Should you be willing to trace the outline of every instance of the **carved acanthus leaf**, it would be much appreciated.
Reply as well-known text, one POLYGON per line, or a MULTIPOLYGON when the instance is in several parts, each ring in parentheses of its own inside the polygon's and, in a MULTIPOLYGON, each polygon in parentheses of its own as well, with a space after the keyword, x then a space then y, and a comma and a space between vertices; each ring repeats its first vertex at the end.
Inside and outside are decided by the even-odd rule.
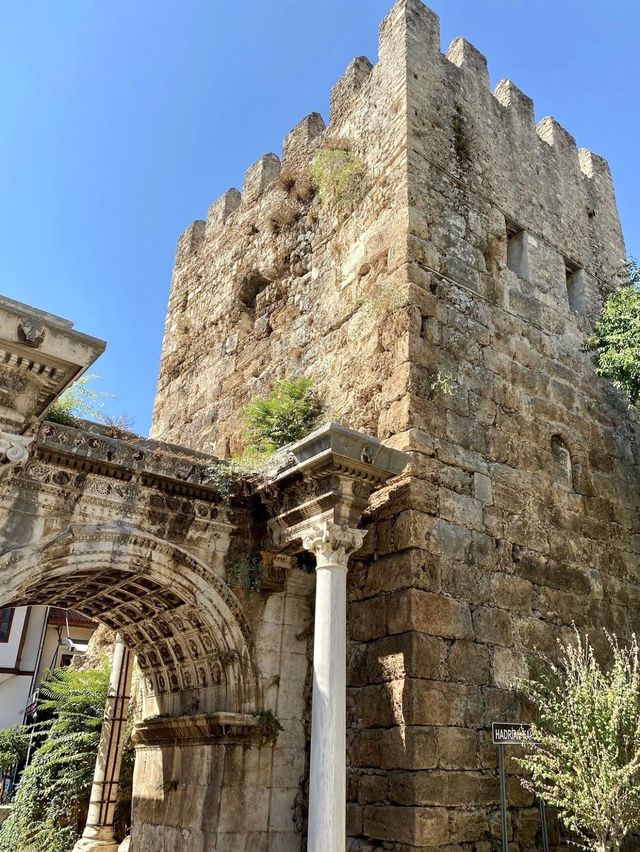
POLYGON ((318 568, 332 565, 336 565, 346 568, 349 556, 361 547, 367 531, 339 525, 327 520, 314 524, 304 532, 302 539, 303 547, 315 554, 318 568))

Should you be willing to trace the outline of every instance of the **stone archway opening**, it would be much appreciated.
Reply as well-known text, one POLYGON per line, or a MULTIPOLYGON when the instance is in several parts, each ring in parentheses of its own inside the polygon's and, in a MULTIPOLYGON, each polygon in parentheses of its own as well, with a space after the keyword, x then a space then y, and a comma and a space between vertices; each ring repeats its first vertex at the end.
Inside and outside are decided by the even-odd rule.
POLYGON ((245 713, 259 710, 259 693, 257 675, 250 650, 251 634, 237 599, 223 579, 185 551, 145 533, 114 525, 90 526, 74 525, 48 541, 13 550, 0 557, 1 606, 49 605, 76 610, 118 632, 129 649, 135 653, 142 675, 144 691, 144 716, 175 716, 196 711, 245 713))
POLYGON ((117 632, 110 686, 86 830, 76 850, 117 849, 112 830, 130 679, 130 660, 134 653, 141 672, 142 710, 134 739, 138 748, 133 795, 133 838, 137 830, 145 836, 160 837, 166 827, 163 823, 171 809, 170 801, 184 794, 178 781, 167 786, 164 779, 183 763, 190 763, 196 753, 200 763, 209 765, 212 789, 220 773, 215 767, 225 760, 219 746, 221 729, 226 736, 231 728, 241 739, 251 732, 261 705, 258 671, 253 657, 251 634, 237 598, 219 575, 182 549, 135 529, 117 525, 73 525, 48 540, 13 549, 0 556, 0 607, 44 604, 78 611, 117 632), (137 772, 139 749, 143 749, 143 772, 137 772), (157 778, 156 790, 148 782, 157 778))

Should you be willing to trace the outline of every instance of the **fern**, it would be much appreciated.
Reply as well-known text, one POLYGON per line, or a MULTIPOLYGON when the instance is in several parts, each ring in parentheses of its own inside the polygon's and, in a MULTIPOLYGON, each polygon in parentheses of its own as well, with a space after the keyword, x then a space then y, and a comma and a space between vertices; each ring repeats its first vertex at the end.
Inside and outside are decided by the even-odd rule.
POLYGON ((87 810, 108 687, 109 669, 104 663, 100 668, 83 670, 69 668, 55 669, 47 674, 40 691, 39 721, 29 728, 38 744, 32 761, 22 775, 11 814, 0 830, 0 852, 69 852, 82 831, 87 810))

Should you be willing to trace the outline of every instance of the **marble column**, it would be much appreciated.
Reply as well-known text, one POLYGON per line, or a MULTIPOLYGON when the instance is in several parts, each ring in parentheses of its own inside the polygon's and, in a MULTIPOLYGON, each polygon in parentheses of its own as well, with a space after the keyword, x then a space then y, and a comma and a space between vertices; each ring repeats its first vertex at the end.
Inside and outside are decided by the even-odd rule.
POLYGON ((303 546, 316 556, 316 582, 310 775, 308 835, 307 852, 344 852, 346 836, 346 592, 347 564, 349 555, 361 547, 366 531, 343 527, 328 520, 313 525, 303 536, 303 546))
POLYGON ((73 852, 118 852, 118 843, 114 838, 113 822, 118 790, 123 745, 128 714, 133 656, 119 635, 116 635, 110 680, 96 764, 86 825, 83 834, 74 847, 73 852))

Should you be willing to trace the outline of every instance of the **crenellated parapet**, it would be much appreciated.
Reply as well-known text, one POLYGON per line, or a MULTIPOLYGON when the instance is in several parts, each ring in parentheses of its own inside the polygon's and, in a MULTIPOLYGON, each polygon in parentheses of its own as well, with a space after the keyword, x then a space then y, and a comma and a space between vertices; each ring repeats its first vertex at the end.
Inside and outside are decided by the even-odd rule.
POLYGON ((502 80, 492 89, 487 59, 473 44, 458 36, 443 53, 438 17, 419 0, 398 0, 380 26, 378 61, 357 57, 331 89, 329 124, 315 111, 286 134, 281 152, 262 155, 246 172, 241 191, 231 188, 210 206, 206 220, 195 221, 180 238, 172 285, 154 419, 155 436, 179 440, 224 456, 241 450, 242 407, 284 374, 312 373, 337 415, 358 428, 383 435, 402 429, 414 417, 394 387, 432 381, 439 370, 455 374, 453 358, 420 356, 431 379, 411 379, 417 348, 424 349, 445 308, 424 305, 433 296, 459 299, 456 288, 513 317, 546 333, 566 338, 577 348, 625 256, 611 175, 604 159, 582 148, 554 118, 536 119, 533 101, 510 80, 502 80), (311 176, 320 151, 329 161, 335 150, 346 152, 359 171, 358 185, 345 204, 327 205, 311 176))

